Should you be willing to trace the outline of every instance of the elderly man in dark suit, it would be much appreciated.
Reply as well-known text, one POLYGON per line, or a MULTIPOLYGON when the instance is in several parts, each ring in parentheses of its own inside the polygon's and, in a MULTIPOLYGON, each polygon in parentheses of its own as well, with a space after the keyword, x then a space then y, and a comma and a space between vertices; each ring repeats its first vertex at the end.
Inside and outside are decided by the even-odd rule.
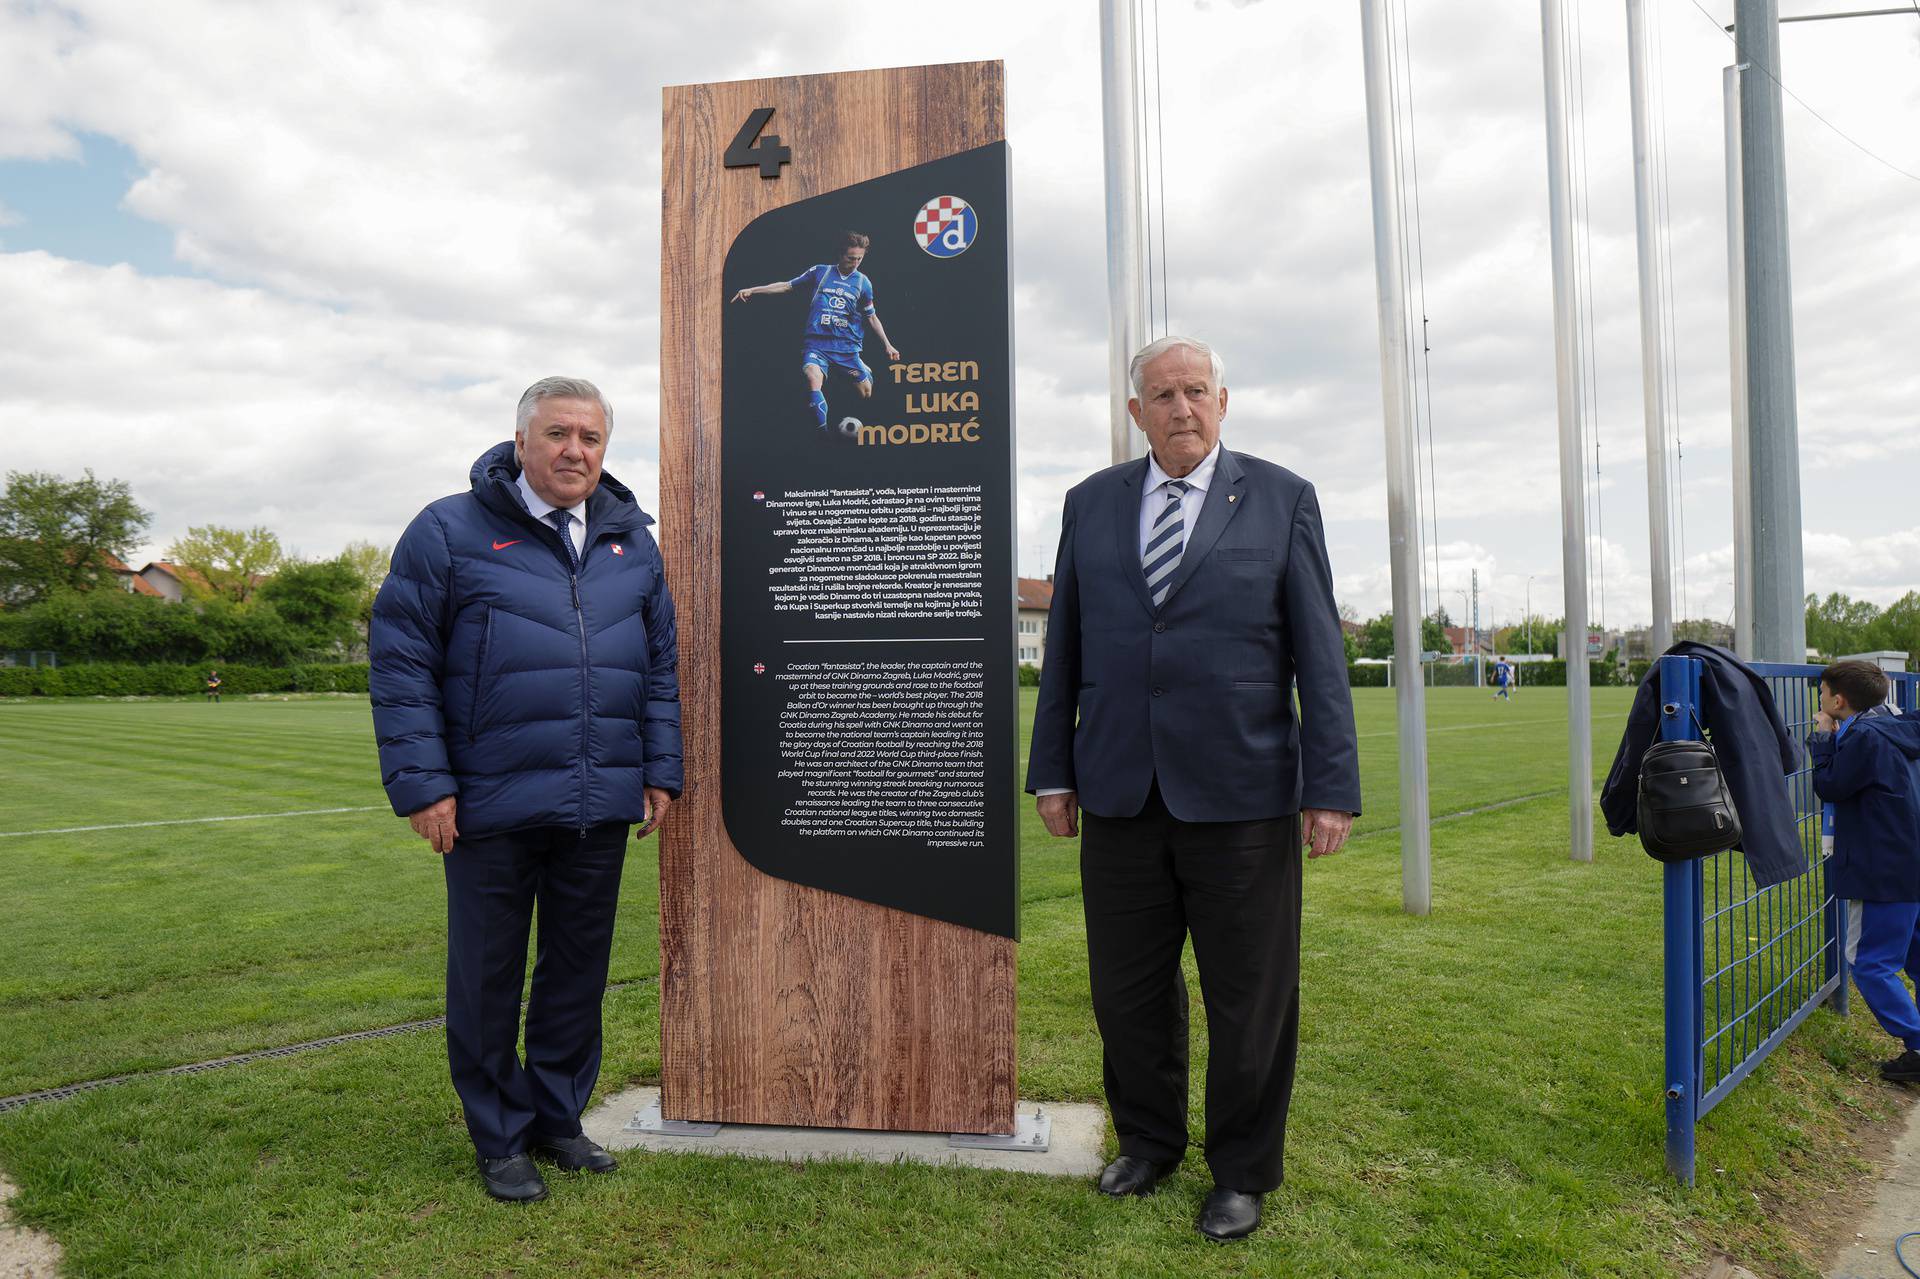
POLYGON ((1105 469, 1066 496, 1027 784, 1051 835, 1079 834, 1093 1006, 1104 1047, 1104 1083, 1121 1151, 1099 1183, 1112 1196, 1148 1194, 1180 1164, 1187 1142, 1187 994, 1179 960, 1191 933, 1209 1025, 1205 1154, 1215 1181, 1195 1224, 1208 1238, 1238 1239, 1259 1226, 1263 1195, 1278 1185, 1298 1034, 1298 977, 1303 843, 1315 858, 1339 851, 1360 808, 1356 742, 1346 667, 1319 507, 1312 486, 1293 472, 1218 443, 1228 397, 1219 356, 1194 338, 1164 337, 1132 359, 1130 413, 1151 444, 1151 457, 1105 469))

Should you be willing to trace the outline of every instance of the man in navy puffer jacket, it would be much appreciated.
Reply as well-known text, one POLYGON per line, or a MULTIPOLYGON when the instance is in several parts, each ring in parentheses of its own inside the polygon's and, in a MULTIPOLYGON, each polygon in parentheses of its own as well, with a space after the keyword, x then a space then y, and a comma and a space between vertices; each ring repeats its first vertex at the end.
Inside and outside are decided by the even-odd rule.
POLYGON ((659 552, 629 489, 601 471, 612 411, 597 388, 582 379, 546 378, 520 398, 514 441, 491 448, 471 468, 471 491, 431 503, 410 525, 397 546, 372 616, 370 689, 383 778, 392 805, 443 857, 448 896, 447 1033, 451 1071, 488 1192, 505 1200, 539 1200, 547 1189, 529 1154, 540 1153, 568 1170, 612 1171, 615 1161, 582 1133, 580 1118, 600 1071, 601 1015, 628 826, 650 834, 683 785, 675 616, 659 552), (529 926, 537 902, 540 914, 538 951, 526 1016, 524 1065, 516 1052, 529 926))

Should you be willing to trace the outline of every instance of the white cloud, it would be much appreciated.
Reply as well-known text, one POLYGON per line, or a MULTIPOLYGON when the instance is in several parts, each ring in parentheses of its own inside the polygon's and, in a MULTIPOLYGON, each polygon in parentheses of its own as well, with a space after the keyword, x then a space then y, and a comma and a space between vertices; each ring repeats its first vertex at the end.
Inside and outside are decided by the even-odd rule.
MULTIPOLYGON (((398 6, 283 0, 245 6, 181 0, 165 6, 49 4, 0 8, 0 158, 75 157, 77 131, 119 138, 143 165, 124 208, 171 229, 179 256, 211 278, 165 280, 0 251, 0 428, 7 467, 122 475, 155 512, 158 541, 200 522, 274 522, 286 541, 322 554, 357 536, 389 541, 421 502, 462 485, 471 457, 504 433, 517 388, 549 371, 595 376, 621 409, 610 466, 653 503, 656 450, 660 86, 755 75, 1004 56, 1014 157, 1020 451, 1017 544, 1023 572, 1048 570, 1063 490, 1106 461, 1104 245, 1096 11, 1074 8, 1035 22, 1030 6, 982 0, 957 29, 899 7, 805 16, 773 3, 691 6, 454 4, 398 6)), ((1320 490, 1342 595, 1367 613, 1385 606, 1387 541, 1358 14, 1339 5, 1174 6, 1162 13, 1168 316, 1223 347, 1234 395, 1226 439, 1303 472, 1320 490)), ((1518 613, 1531 576, 1536 611, 1558 612, 1559 516, 1539 37, 1530 13, 1495 22, 1465 0, 1437 0, 1412 14, 1435 465, 1431 485, 1443 600, 1477 567, 1496 615, 1518 613)), ((1920 238, 1912 229, 1917 187, 1874 163, 1787 103, 1808 587, 1896 593, 1920 582, 1914 546, 1887 532, 1920 436, 1920 238)), ((1730 537, 1720 71, 1732 47, 1691 5, 1661 8, 1688 546, 1723 547, 1730 537)), ((1585 32, 1596 389, 1609 621, 1648 616, 1644 459, 1623 22, 1597 9, 1585 32)), ((1865 145, 1920 173, 1920 42, 1876 38, 1863 23, 1799 24, 1785 34, 1787 82, 1865 145)), ((1719 614, 1719 552, 1687 556, 1690 612, 1719 614)))

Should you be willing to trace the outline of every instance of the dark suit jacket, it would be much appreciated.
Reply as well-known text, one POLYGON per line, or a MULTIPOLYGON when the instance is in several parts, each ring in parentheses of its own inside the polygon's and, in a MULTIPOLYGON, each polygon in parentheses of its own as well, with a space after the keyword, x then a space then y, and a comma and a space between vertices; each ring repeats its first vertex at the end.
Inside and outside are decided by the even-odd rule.
POLYGON ((1168 810, 1183 821, 1241 821, 1287 816, 1307 807, 1359 812, 1360 798, 1355 732, 1345 657, 1319 510, 1312 486, 1284 468, 1224 448, 1167 598, 1156 612, 1141 567, 1139 535, 1144 459, 1106 469, 1067 494, 1026 788, 1070 788, 1086 811, 1108 818, 1139 814, 1156 776, 1168 810))

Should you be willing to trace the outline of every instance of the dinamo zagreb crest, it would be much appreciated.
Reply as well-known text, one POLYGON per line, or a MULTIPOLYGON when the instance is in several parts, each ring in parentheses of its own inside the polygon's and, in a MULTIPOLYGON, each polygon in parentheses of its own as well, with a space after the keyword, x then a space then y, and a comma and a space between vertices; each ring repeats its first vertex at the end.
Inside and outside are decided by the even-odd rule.
POLYGON ((914 223, 914 231, 917 242, 927 253, 940 258, 957 257, 971 245, 978 231, 978 218, 971 206, 959 196, 943 195, 930 200, 919 210, 914 223))

